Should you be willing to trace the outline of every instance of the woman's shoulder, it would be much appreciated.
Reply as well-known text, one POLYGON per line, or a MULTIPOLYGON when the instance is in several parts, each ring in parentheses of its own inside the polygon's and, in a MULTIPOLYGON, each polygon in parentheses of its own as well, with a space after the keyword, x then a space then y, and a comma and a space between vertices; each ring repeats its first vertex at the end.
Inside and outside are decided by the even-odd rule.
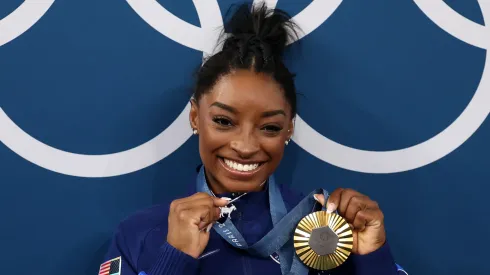
MULTIPOLYGON (((162 200, 157 203, 142 209, 135 211, 130 214, 119 223, 119 228, 126 232, 134 234, 137 233, 139 234, 150 231, 157 228, 159 229, 166 230, 168 222, 168 217, 170 206, 173 200, 185 197, 189 195, 193 191, 194 185, 192 182, 188 185, 186 185, 185 189, 182 194, 176 194, 175 197, 168 197, 162 200)), ((188 180, 185 178, 184 182, 188 180)))
POLYGON ((139 262, 140 256, 143 251, 148 251, 154 248, 155 245, 159 246, 162 244, 156 244, 156 240, 165 240, 161 236, 165 236, 168 222, 168 214, 169 204, 165 203, 150 206, 132 213, 118 223, 112 237, 112 240, 105 258, 106 260, 123 255, 126 255, 127 259, 126 260, 133 266, 137 266, 139 262), (158 236, 158 238, 154 238, 154 236, 158 236))
POLYGON ((119 230, 127 233, 138 235, 151 230, 157 227, 166 227, 168 219, 169 203, 163 203, 159 204, 156 204, 140 210, 135 211, 122 220, 119 224, 119 230))

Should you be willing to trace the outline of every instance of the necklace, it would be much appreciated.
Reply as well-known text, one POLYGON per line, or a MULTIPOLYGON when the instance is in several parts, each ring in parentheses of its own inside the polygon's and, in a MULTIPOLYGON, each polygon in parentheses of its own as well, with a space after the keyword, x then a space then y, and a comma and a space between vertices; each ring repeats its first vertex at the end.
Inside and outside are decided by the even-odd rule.
MULTIPOLYGON (((228 218, 234 210, 237 210, 236 206, 232 204, 232 203, 236 201, 247 194, 249 193, 247 192, 244 193, 229 201, 225 207, 220 207, 220 218, 224 218, 226 214, 226 218, 228 218)), ((216 196, 212 190, 210 190, 211 193, 215 198, 216 196)), ((265 180, 260 186, 264 185, 267 180, 265 180)))

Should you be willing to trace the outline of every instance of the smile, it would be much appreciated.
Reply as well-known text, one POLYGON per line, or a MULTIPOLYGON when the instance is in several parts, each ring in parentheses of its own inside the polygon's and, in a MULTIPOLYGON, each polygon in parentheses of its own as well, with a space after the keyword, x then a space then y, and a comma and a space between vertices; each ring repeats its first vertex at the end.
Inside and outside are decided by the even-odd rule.
POLYGON ((231 168, 238 171, 246 172, 254 170, 258 168, 260 164, 261 163, 247 164, 242 164, 231 160, 225 159, 224 160, 225 164, 230 168, 231 168))
POLYGON ((260 168, 263 162, 249 163, 242 163, 228 159, 220 157, 220 161, 225 168, 229 171, 233 173, 238 173, 243 175, 246 174, 252 174, 256 172, 261 169, 260 168))

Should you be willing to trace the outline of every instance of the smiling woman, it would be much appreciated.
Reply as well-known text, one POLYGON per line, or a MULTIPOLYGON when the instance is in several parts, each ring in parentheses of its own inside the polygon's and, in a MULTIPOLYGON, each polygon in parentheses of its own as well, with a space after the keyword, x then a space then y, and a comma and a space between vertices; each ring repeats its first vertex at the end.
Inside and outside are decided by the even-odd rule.
POLYGON ((194 99, 190 115, 192 127, 200 134, 199 143, 200 152, 208 180, 213 190, 217 193, 222 193, 226 190, 233 192, 244 192, 257 189, 277 167, 283 155, 285 143, 291 136, 293 127, 292 118, 292 109, 281 88, 273 78, 265 74, 243 69, 239 69, 220 78, 209 92, 200 97, 199 102, 194 99))
MULTIPOLYGON (((197 73, 197 79, 189 117, 193 133, 199 137, 199 152, 203 164, 196 176, 196 184, 189 195, 137 213, 121 223, 106 257, 107 261, 101 265, 101 274, 143 275, 182 274, 317 274, 318 270, 310 269, 304 262, 313 255, 297 250, 295 255, 292 241, 294 228, 309 212, 323 208, 329 215, 336 210, 346 223, 333 222, 344 230, 352 228, 352 237, 344 238, 347 242, 337 256, 320 255, 332 258, 329 274, 385 275, 399 274, 387 243, 382 212, 376 203, 366 196, 350 189, 337 189, 327 198, 319 191, 304 199, 282 185, 276 184, 273 175, 283 157, 284 149, 293 133, 296 110, 296 90, 293 77, 282 61, 284 49, 290 39, 295 39, 297 28, 288 15, 280 10, 269 10, 265 5, 255 6, 241 5, 225 28, 229 36, 225 38, 223 49, 207 59, 197 73)), ((341 239, 348 233, 332 233, 341 239)), ((300 239, 308 237, 305 232, 300 239)))

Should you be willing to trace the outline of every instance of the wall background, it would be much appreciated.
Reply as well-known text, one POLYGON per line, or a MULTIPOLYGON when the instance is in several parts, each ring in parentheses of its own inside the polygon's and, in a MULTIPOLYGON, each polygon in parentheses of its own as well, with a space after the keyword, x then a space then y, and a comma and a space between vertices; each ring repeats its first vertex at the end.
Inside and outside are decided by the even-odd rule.
MULTIPOLYGON (((1 0, 0 6, 0 142, 0 260, 3 274, 81 275, 96 274, 112 233, 119 221, 133 212, 184 192, 186 184, 193 184, 192 170, 199 162, 196 139, 191 134, 184 108, 189 100, 192 73, 202 58, 202 50, 212 44, 212 27, 220 24, 216 6, 224 13, 233 1, 107 0, 1 0), (190 24, 170 22, 163 14, 163 8, 190 24), (159 136, 182 112, 183 116, 164 134, 159 136), (163 36, 164 26, 174 26, 175 30, 163 36)), ((330 190, 340 186, 358 189, 378 201, 385 213, 389 239, 397 260, 411 274, 489 274, 484 265, 488 254, 490 223, 487 199, 489 187, 490 124, 485 119, 490 109, 490 79, 483 77, 490 31, 484 27, 484 12, 490 13, 490 4, 487 0, 409 1, 316 0, 302 20, 306 27, 321 21, 301 42, 301 51, 290 56, 288 62, 296 73, 300 93, 299 114, 318 134, 313 134, 299 121, 297 140, 288 146, 286 156, 278 172, 279 181, 306 192, 321 186, 330 190), (404 150, 429 140, 450 126, 470 104, 471 112, 465 113, 464 120, 435 143, 404 150), (365 155, 349 147, 372 152, 365 155), (381 152, 401 149, 390 155, 381 152)), ((279 0, 277 5, 295 15, 313 3, 309 0, 279 0)))

